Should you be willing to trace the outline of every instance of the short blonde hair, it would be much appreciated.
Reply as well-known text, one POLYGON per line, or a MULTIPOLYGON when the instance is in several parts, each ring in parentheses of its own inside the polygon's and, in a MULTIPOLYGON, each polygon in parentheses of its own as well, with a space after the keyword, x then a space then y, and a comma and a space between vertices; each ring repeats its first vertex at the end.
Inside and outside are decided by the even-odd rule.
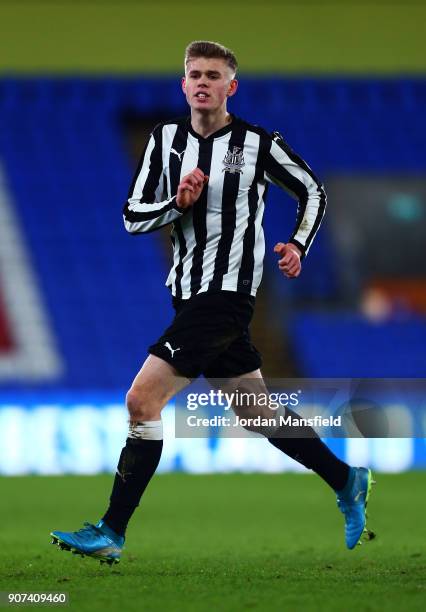
POLYGON ((208 41, 193 41, 186 47, 185 54, 185 69, 189 61, 196 58, 204 58, 223 59, 235 74, 238 68, 238 63, 234 53, 229 49, 219 43, 208 41))

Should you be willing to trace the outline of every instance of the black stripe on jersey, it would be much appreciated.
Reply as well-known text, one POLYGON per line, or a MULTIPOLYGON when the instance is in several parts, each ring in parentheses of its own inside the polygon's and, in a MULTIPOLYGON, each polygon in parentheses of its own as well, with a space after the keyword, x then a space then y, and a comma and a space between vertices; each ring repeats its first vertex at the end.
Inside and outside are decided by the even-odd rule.
MULTIPOLYGON (((221 211, 221 236, 219 241, 215 259, 213 277, 209 284, 209 290, 214 290, 221 289, 224 275, 228 272, 229 264, 229 258, 236 225, 236 202, 238 194, 240 179, 240 173, 225 171, 222 194, 221 211)), ((231 134, 228 145, 228 151, 233 151, 234 147, 238 147, 243 150, 246 133, 246 129, 241 123, 237 123, 231 134)))
MULTIPOLYGON (((173 230, 178 238, 179 244, 179 262, 175 269, 176 274, 175 281, 175 297, 180 298, 182 297, 182 287, 181 282, 183 274, 183 260, 187 253, 187 248, 185 239, 180 219, 173 222, 173 230)), ((173 246, 175 246, 175 240, 173 236, 172 237, 173 246)))
POLYGON ((324 215, 327 200, 323 186, 317 177, 305 161, 289 146, 278 132, 274 132, 273 134, 275 142, 285 151, 289 158, 301 167, 312 178, 316 185, 320 196, 320 203, 316 218, 313 227, 306 240, 305 246, 301 244, 293 238, 298 232, 306 206, 302 210, 301 206, 298 207, 296 225, 290 240, 296 243, 303 253, 308 249, 318 229, 324 215))
POLYGON ((177 189, 180 182, 181 167, 182 165, 183 157, 182 153, 186 150, 187 145, 188 133, 182 126, 178 126, 175 133, 171 146, 169 154, 169 159, 168 161, 170 177, 170 186, 171 192, 170 197, 177 194, 177 189), (179 155, 172 153, 172 149, 180 153, 179 155))
MULTIPOLYGON (((195 246, 193 250, 193 254, 191 270, 191 281, 190 286, 191 290, 191 294, 195 294, 200 290, 203 271, 203 257, 206 246, 207 238, 207 229, 206 225, 207 209, 207 185, 202 191, 199 199, 192 208, 195 239, 195 246)), ((199 140, 199 150, 198 167, 203 171, 205 175, 210 175, 210 171, 213 145, 213 138, 199 140)))
MULTIPOLYGON (((187 253, 187 245, 181 225, 180 220, 176 220, 173 225, 174 229, 179 241, 179 262, 176 267, 175 290, 175 295, 178 299, 182 297, 182 289, 181 282, 183 274, 183 260, 187 253)), ((183 155, 176 155, 170 151, 169 160, 170 183, 171 195, 176 195, 178 186, 180 182, 180 178, 183 155)), ((172 144, 171 148, 180 153, 184 151, 187 146, 188 132, 182 126, 178 125, 172 144)))
MULTIPOLYGON (((259 203, 258 184, 263 178, 263 161, 269 148, 269 143, 267 139, 260 134, 259 147, 254 178, 249 190, 248 197, 249 214, 247 227, 244 236, 243 241, 242 264, 239 271, 238 278, 237 291, 240 292, 250 293, 252 287, 254 267, 255 229, 255 218, 259 203)), ((267 191, 268 186, 266 186, 262 201, 266 201, 267 191)))

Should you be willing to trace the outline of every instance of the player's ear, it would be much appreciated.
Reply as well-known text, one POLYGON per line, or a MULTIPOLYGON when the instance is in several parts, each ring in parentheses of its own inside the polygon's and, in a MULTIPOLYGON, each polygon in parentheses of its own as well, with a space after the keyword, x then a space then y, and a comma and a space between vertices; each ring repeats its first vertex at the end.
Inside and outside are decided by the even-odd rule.
POLYGON ((227 94, 228 98, 229 97, 233 96, 236 92, 238 87, 238 82, 236 79, 232 79, 229 86, 227 94))
POLYGON ((182 77, 181 84, 182 90, 185 94, 186 92, 186 78, 184 77, 182 77))

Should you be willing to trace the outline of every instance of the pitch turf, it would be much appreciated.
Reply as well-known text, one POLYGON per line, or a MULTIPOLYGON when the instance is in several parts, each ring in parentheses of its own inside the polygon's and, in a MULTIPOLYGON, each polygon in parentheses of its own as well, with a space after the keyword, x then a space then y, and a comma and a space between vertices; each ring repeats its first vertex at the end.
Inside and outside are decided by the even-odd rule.
POLYGON ((371 497, 369 526, 378 533, 378 539, 346 552, 343 541, 343 518, 337 510, 334 495, 315 475, 223 475, 193 476, 178 474, 156 476, 129 528, 125 553, 120 564, 111 568, 88 558, 81 559, 50 545, 49 531, 53 529, 78 529, 84 520, 96 521, 102 512, 111 482, 111 476, 83 477, 24 477, 0 479, 1 502, 0 591, 65 591, 69 593, 71 609, 84 611, 111 610, 175 611, 310 610, 344 611, 355 610, 426 610, 426 543, 425 510, 426 472, 379 476, 371 497))

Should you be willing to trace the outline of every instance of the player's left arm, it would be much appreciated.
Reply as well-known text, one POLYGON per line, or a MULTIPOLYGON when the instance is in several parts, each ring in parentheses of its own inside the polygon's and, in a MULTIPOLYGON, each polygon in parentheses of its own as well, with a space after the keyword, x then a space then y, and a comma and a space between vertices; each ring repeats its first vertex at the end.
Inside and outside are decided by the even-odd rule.
POLYGON ((301 260, 306 256, 318 230, 324 215, 327 200, 324 188, 322 184, 305 161, 292 150, 278 132, 274 132, 271 139, 269 149, 265 157, 265 179, 284 189, 293 197, 298 200, 297 214, 295 227, 287 243, 278 243, 273 250, 281 256, 278 265, 285 275, 291 278, 298 276, 301 270, 301 260))

